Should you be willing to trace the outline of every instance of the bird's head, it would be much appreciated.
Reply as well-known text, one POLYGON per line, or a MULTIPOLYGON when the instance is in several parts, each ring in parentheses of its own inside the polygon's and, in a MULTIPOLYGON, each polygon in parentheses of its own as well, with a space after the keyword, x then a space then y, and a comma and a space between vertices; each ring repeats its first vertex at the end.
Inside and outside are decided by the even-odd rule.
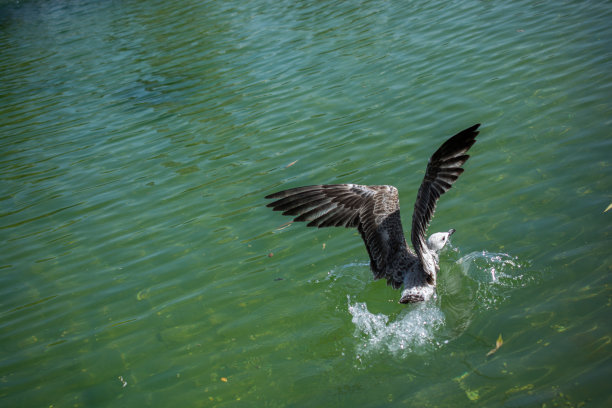
POLYGON ((455 232, 455 229, 451 229, 447 232, 440 232, 432 234, 427 241, 427 245, 430 250, 438 253, 442 250, 449 240, 450 236, 455 232))

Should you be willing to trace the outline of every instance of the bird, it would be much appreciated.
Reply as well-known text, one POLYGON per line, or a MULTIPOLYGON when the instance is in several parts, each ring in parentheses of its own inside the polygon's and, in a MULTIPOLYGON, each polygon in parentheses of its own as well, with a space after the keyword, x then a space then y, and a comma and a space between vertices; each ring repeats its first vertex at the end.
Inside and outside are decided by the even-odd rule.
POLYGON ((470 156, 466 154, 476 141, 480 124, 475 124, 451 137, 442 144, 429 159, 423 180, 418 190, 412 217, 411 241, 412 248, 407 244, 401 221, 398 189, 390 185, 324 184, 297 187, 269 194, 264 198, 276 200, 266 205, 276 211, 282 211, 282 215, 295 217, 293 222, 307 222, 307 227, 337 227, 356 228, 365 244, 370 261, 370 268, 376 281, 383 278, 395 289, 402 288, 399 303, 405 304, 426 301, 435 296, 440 252, 446 245, 455 229, 434 233, 426 240, 426 233, 441 195, 448 191, 464 170, 463 166, 470 156))

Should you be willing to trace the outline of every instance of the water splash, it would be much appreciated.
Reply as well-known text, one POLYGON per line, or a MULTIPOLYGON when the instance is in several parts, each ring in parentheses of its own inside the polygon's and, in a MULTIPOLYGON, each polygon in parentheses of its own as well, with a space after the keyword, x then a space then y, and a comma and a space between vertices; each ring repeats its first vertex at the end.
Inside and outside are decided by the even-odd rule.
POLYGON ((457 262, 464 275, 468 277, 471 281, 476 283, 476 297, 481 305, 486 308, 490 308, 507 298, 513 289, 526 286, 535 280, 536 276, 528 272, 529 263, 519 260, 519 258, 503 253, 493 253, 485 251, 473 252, 462 257, 457 262))
POLYGON ((344 286, 353 286, 357 288, 363 289, 369 280, 371 273, 369 269, 369 262, 352 262, 347 264, 336 267, 332 269, 327 273, 326 280, 331 282, 332 287, 338 283, 344 286))
POLYGON ((469 276, 476 280, 484 282, 487 281, 504 285, 508 285, 512 282, 520 282, 522 275, 515 276, 514 271, 524 266, 517 258, 504 253, 492 253, 485 251, 480 252, 473 252, 460 258, 457 262, 461 267, 465 275, 469 276))
MULTIPOLYGON (((513 290, 527 285, 537 278, 528 270, 529 263, 504 253, 493 253, 482 251, 468 254, 455 261, 463 273, 457 274, 450 272, 445 275, 443 283, 439 289, 439 298, 405 307, 399 314, 391 316, 380 313, 376 314, 369 311, 366 303, 353 301, 348 294, 348 309, 355 327, 355 336, 358 340, 357 351, 358 359, 377 353, 391 353, 395 357, 404 358, 410 355, 423 355, 439 348, 463 334, 467 329, 478 310, 494 308, 508 298, 513 290)), ((335 271, 334 278, 343 279, 342 271, 335 271)))
POLYGON ((370 313, 365 302, 357 302, 351 303, 351 299, 348 295, 348 309, 356 328, 355 334, 360 341, 358 348, 358 357, 375 352, 389 352, 397 357, 403 357, 412 353, 422 354, 440 346, 437 336, 445 324, 445 316, 434 302, 425 302, 417 304, 405 309, 392 321, 388 315, 370 313))

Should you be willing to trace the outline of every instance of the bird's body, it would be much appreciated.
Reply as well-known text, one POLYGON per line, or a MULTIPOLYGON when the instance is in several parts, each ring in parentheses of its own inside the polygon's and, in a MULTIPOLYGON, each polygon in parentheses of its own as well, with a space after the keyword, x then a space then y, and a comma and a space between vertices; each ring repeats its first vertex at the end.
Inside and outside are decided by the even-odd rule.
POLYGON ((401 222, 398 192, 395 187, 386 185, 372 186, 352 184, 318 185, 299 187, 278 192, 265 197, 276 200, 267 205, 277 211, 283 211, 283 215, 295 216, 294 221, 308 221, 308 226, 317 227, 343 226, 349 228, 357 228, 365 244, 370 260, 370 266, 375 279, 385 278, 388 284, 397 289, 403 285, 400 303, 409 303, 427 300, 435 294, 439 251, 444 247, 454 230, 434 234, 426 241, 425 234, 435 209, 438 198, 449 189, 463 171, 461 167, 469 157, 466 153, 475 142, 479 123, 449 138, 430 158, 424 179, 419 189, 412 218, 411 240, 414 250, 409 247, 406 241, 401 222))

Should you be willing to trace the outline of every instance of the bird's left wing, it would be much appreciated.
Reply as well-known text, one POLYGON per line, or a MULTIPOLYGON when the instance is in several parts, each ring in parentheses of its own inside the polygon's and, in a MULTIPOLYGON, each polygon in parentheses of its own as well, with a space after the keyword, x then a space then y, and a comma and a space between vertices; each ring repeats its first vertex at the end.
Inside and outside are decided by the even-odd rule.
POLYGON ((406 243, 403 233, 399 211, 399 202, 397 189, 392 186, 369 186, 353 184, 337 184, 335 185, 317 185, 294 188, 268 195, 266 199, 277 199, 267 205, 277 211, 282 211, 284 215, 295 216, 294 221, 306 221, 308 227, 337 227, 358 228, 367 249, 370 259, 370 266, 375 278, 386 278, 388 282, 396 288, 402 284, 401 277, 393 275, 388 267, 399 252, 406 251, 406 243))

